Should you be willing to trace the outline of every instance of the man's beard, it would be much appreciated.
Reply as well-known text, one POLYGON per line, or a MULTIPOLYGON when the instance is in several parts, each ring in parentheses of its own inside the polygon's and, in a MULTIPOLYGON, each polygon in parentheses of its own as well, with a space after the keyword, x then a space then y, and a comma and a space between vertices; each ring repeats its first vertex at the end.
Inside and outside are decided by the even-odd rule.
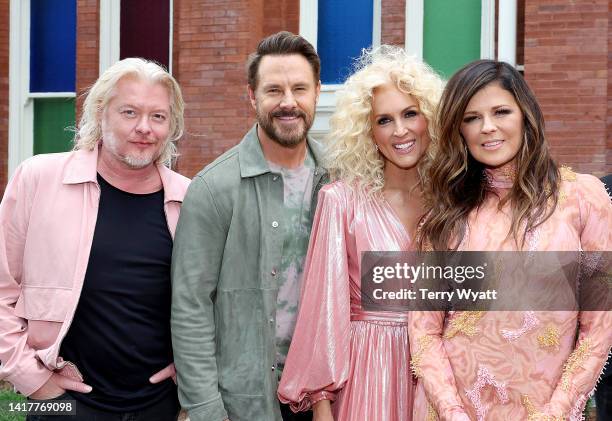
POLYGON ((306 113, 300 110, 288 111, 279 111, 271 112, 267 114, 261 112, 258 106, 256 111, 258 123, 264 131, 268 137, 282 146, 291 148, 295 147, 305 140, 308 131, 311 127, 313 123, 313 118, 306 113), (297 117, 302 119, 302 125, 298 121, 294 129, 289 129, 283 125, 275 124, 275 117, 297 117))
POLYGON ((142 169, 154 163, 161 155, 164 148, 161 148, 153 154, 143 154, 140 156, 136 156, 127 154, 121 154, 118 149, 118 140, 110 130, 103 130, 103 141, 104 145, 117 160, 125 164, 132 169, 142 169))

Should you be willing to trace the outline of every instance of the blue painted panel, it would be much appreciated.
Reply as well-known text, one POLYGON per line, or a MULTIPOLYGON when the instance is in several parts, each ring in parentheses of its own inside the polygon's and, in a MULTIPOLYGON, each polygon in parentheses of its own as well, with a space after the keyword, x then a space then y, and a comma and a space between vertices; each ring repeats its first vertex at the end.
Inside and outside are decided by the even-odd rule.
POLYGON ((318 26, 317 49, 322 62, 321 79, 323 83, 342 83, 350 75, 353 59, 359 57, 362 48, 370 47, 372 43, 373 0, 318 0, 318 26))
POLYGON ((31 0, 30 58, 30 92, 75 92, 76 43, 76 0, 31 0))

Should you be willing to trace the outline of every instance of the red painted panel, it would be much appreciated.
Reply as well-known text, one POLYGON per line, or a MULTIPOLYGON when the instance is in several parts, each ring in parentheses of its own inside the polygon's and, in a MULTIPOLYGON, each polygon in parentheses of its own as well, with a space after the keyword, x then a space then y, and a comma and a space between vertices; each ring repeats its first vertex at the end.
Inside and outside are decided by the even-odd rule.
POLYGON ((133 57, 140 57, 158 62, 167 68, 169 64, 169 39, 170 17, 170 0, 122 0, 121 5, 120 40, 120 58, 133 57))

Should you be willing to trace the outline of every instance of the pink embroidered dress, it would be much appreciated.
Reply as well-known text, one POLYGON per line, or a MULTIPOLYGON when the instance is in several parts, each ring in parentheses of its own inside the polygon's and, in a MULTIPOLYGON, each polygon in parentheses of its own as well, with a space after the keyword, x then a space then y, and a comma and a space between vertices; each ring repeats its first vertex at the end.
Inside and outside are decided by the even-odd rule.
MULTIPOLYGON (((411 343, 413 370, 419 379, 415 399, 414 420, 495 420, 581 420, 581 413, 603 367, 612 343, 612 311, 517 311, 481 312, 473 311, 448 314, 441 312, 416 312, 412 314, 409 335, 411 343)), ((542 251, 608 251, 612 249, 612 205, 601 182, 590 175, 576 174, 563 167, 559 203, 552 216, 528 236, 526 249, 542 251)), ((468 231, 460 249, 478 251, 514 250, 511 240, 505 240, 511 222, 509 205, 498 211, 498 196, 491 193, 480 208, 470 213, 468 231)), ((489 173, 490 186, 498 191, 512 187, 512 181, 498 173, 489 173)))
POLYGON ((408 312, 367 312, 361 308, 360 275, 361 251, 397 251, 410 249, 413 245, 403 226, 388 203, 383 199, 371 198, 358 194, 344 183, 336 182, 322 188, 314 221, 306 263, 297 323, 278 391, 279 399, 298 411, 308 410, 316 401, 331 398, 334 421, 411 421, 414 384, 409 365, 408 312))

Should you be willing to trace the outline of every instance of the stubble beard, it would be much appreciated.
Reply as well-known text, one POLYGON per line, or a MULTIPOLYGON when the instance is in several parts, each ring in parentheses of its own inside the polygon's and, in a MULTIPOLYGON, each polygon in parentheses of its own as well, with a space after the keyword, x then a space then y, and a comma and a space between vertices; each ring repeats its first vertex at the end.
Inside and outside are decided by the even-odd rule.
POLYGON ((117 146, 118 142, 112 131, 103 129, 102 132, 103 145, 107 148, 116 159, 132 169, 141 169, 150 165, 160 157, 163 150, 163 147, 151 155, 146 153, 141 156, 120 153, 117 146))
POLYGON ((259 125, 270 139, 282 146, 290 148, 296 147, 306 139, 306 136, 313 123, 313 117, 300 110, 288 111, 276 111, 265 114, 257 106, 256 113, 257 120, 259 125), (294 129, 288 129, 275 123, 275 117, 293 116, 301 119, 301 124, 298 123, 294 129))

